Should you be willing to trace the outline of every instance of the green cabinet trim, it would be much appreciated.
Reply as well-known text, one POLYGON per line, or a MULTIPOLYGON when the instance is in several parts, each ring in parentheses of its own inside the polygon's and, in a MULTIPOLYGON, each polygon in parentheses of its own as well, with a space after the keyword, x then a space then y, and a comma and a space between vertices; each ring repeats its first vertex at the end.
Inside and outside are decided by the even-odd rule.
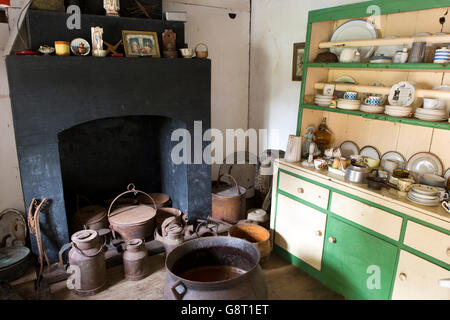
POLYGON ((366 17, 371 15, 371 13, 367 13, 367 8, 372 5, 379 5, 381 10, 380 14, 387 14, 405 12, 449 6, 448 1, 436 0, 429 0, 425 1, 417 0, 398 0, 394 1, 390 0, 375 0, 373 1, 369 1, 358 3, 310 11, 308 17, 309 21, 313 22, 317 22, 331 20, 335 20, 357 18, 366 17))

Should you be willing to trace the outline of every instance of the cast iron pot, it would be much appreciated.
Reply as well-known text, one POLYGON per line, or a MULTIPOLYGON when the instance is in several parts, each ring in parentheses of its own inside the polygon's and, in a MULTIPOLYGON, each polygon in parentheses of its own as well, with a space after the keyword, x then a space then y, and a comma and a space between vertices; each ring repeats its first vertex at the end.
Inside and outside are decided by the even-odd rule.
MULTIPOLYGON (((256 247, 248 241, 231 237, 214 236, 198 238, 188 241, 174 249, 166 258, 166 267, 167 273, 164 291, 164 299, 169 300, 254 300, 267 299, 267 288, 262 270, 259 264, 260 254, 256 247), (219 281, 200 281, 188 280, 182 276, 188 272, 199 268, 211 266, 216 267, 229 267, 241 269, 244 273, 231 278, 219 281)), ((207 272, 203 274, 208 279, 207 272)))

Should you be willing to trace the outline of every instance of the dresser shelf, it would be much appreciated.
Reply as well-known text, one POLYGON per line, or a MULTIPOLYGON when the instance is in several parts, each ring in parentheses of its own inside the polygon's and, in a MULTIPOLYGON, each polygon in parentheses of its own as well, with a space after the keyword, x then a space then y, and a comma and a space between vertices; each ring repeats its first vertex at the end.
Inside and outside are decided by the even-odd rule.
POLYGON ((364 118, 385 121, 401 123, 418 126, 450 130, 450 123, 442 121, 443 122, 438 122, 426 121, 413 118, 395 117, 390 116, 385 114, 379 114, 367 113, 359 111, 339 109, 337 108, 324 107, 316 105, 303 104, 301 108, 313 110, 318 110, 336 113, 347 114, 364 118))

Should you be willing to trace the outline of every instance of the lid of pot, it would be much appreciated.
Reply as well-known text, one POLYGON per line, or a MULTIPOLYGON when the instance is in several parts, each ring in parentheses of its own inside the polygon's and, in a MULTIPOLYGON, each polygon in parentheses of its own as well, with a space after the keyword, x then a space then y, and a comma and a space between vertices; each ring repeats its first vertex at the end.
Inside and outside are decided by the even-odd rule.
POLYGON ((26 247, 8 247, 6 248, 0 248, 0 270, 11 266, 27 258, 27 257, 30 253, 30 250, 26 247))
POLYGON ((90 205, 92 206, 87 206, 80 209, 74 214, 74 218, 75 222, 81 225, 86 225, 100 221, 105 215, 106 217, 107 212, 105 208, 97 205, 90 205))
POLYGON ((116 225, 134 225, 146 223, 146 222, 155 217, 156 213, 156 209, 151 206, 142 204, 140 205, 132 205, 119 208, 111 212, 109 219, 109 223, 116 225))
MULTIPOLYGON (((162 206, 170 200, 170 199, 169 195, 162 193, 151 193, 150 195, 155 202, 157 207, 158 208, 162 206)), ((139 203, 144 204, 152 205, 153 207, 153 203, 150 198, 149 198, 145 195, 141 195, 136 198, 136 199, 139 203)))

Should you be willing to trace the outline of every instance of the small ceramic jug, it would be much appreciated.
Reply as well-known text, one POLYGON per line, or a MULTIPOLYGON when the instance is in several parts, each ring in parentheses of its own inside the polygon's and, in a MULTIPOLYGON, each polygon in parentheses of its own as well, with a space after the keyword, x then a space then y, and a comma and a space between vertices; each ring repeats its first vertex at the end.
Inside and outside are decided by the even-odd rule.
POLYGON ((343 48, 343 50, 341 52, 339 59, 340 62, 353 62, 355 58, 356 52, 358 52, 358 50, 354 48, 343 48))

